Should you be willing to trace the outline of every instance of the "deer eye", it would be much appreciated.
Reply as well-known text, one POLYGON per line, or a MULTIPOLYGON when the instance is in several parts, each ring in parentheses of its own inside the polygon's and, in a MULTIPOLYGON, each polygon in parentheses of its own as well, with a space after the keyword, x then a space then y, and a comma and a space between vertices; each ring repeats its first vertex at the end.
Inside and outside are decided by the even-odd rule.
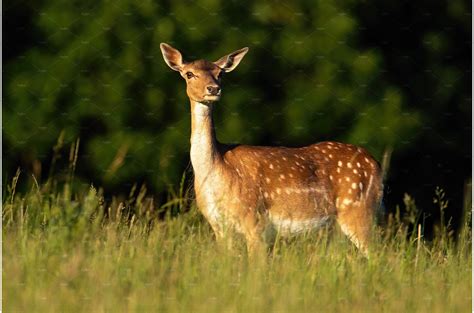
POLYGON ((189 80, 191 78, 195 76, 194 75, 192 72, 187 72, 186 75, 189 80))

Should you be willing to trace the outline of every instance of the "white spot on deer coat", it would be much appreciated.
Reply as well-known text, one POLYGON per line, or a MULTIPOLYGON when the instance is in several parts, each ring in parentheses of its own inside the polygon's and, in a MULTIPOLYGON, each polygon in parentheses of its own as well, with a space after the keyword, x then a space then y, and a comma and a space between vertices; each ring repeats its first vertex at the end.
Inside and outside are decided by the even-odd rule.
POLYGON ((346 197, 343 201, 343 204, 348 205, 352 203, 352 200, 347 198, 346 197))

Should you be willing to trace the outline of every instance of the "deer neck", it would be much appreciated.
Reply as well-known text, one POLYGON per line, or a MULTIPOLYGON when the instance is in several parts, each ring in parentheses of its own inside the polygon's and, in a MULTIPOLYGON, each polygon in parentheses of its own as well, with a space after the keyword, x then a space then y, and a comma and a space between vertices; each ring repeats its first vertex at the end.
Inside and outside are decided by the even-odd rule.
POLYGON ((216 171, 216 168, 221 159, 218 147, 218 143, 216 139, 212 113, 212 104, 204 104, 199 102, 191 101, 191 117, 192 121, 191 140, 191 150, 190 155, 195 177, 198 183, 202 183, 206 179, 211 178, 216 171))

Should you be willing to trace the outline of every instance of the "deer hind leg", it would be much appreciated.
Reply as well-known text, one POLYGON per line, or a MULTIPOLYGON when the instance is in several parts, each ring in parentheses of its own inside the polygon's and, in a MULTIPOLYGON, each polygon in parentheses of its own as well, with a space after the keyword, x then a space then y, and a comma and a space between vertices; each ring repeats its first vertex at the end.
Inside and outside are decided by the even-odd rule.
POLYGON ((374 216, 374 207, 363 201, 353 201, 349 199, 345 199, 338 204, 337 221, 342 231, 355 245, 365 256, 368 256, 368 251, 371 234, 373 228, 374 216))

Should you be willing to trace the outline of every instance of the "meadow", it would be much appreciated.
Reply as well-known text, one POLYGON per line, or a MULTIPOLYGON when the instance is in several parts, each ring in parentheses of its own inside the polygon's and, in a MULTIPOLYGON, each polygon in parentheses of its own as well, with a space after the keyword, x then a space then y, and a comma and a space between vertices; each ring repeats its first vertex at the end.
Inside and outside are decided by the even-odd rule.
MULTIPOLYGON (((70 181, 60 184, 51 179, 40 186, 33 178, 30 191, 19 193, 16 189, 18 179, 26 179, 18 173, 5 189, 3 199, 3 308, 5 312, 375 312, 471 312, 471 224, 470 210, 466 209, 463 226, 455 233, 450 231, 448 222, 442 220, 433 238, 425 241, 413 199, 407 196, 397 213, 389 216, 384 226, 378 228, 371 256, 367 261, 335 226, 288 240, 277 240, 267 258, 248 258, 243 243, 228 251, 216 243, 210 228, 194 206, 191 193, 182 184, 178 191, 170 191, 168 201, 159 205, 152 201, 144 187, 134 187, 127 198, 103 198, 103 190, 88 186, 77 186, 70 181)), ((443 211, 448 204, 440 190, 435 204, 443 211)))

